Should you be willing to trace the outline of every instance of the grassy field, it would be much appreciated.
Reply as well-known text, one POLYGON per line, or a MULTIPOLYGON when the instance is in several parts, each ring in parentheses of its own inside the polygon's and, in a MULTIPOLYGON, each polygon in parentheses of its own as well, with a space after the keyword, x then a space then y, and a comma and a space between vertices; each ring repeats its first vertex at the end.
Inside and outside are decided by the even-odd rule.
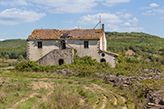
POLYGON ((156 91, 163 90, 164 79, 162 79, 164 76, 163 72, 159 75, 148 71, 141 71, 141 69, 152 69, 157 70, 164 71, 164 66, 160 63, 156 63, 154 64, 145 62, 139 63, 134 61, 130 61, 126 62, 125 58, 120 54, 118 58, 117 68, 111 68, 108 64, 104 63, 99 63, 95 60, 87 56, 80 59, 76 54, 74 57, 75 61, 71 64, 67 64, 50 66, 42 66, 36 63, 31 61, 22 63, 16 66, 12 70, 12 66, 8 67, 0 67, 0 109, 128 109, 137 109, 146 108, 147 104, 146 98, 146 91, 156 91), (116 77, 123 76, 129 77, 130 76, 138 78, 139 77, 154 77, 154 75, 158 75, 158 79, 132 80, 126 79, 123 83, 115 84, 114 82, 108 81, 102 77, 95 77, 96 74, 103 75, 115 75, 116 77), (125 86, 124 82, 128 82, 133 83, 129 86, 125 86))
MULTIPOLYGON (((90 78, 85 78, 72 76, 56 75, 56 73, 32 72, 19 72, 5 71, 1 70, 0 75, 0 84, 1 82, 0 91, 0 108, 3 109, 8 109, 6 108, 15 109, 93 109, 126 109, 127 107, 126 103, 127 99, 119 94, 117 90, 112 87, 114 85, 110 84, 106 84, 102 79, 90 78)), ((128 107, 130 108, 134 108, 134 104, 129 102, 128 107)))

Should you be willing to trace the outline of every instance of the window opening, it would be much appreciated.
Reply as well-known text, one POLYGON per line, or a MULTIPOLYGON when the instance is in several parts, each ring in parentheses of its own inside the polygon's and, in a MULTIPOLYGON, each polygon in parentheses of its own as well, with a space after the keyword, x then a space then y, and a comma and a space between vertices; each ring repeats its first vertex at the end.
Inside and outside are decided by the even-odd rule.
POLYGON ((42 48, 42 42, 38 42, 38 48, 42 48))
POLYGON ((102 57, 106 56, 104 55, 106 54, 102 53, 102 57))
POLYGON ((84 41, 84 48, 89 48, 88 43, 88 41, 84 41))
POLYGON ((66 49, 66 47, 65 40, 61 40, 61 49, 66 49))

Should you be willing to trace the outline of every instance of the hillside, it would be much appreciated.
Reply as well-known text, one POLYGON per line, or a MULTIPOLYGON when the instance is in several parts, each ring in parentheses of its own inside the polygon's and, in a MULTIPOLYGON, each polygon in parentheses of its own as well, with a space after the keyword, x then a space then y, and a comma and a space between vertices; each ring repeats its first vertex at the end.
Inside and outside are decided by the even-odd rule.
POLYGON ((143 55, 145 56, 153 62, 154 61, 158 61, 160 57, 162 51, 164 47, 164 39, 159 37, 144 33, 141 32, 141 33, 134 32, 130 33, 126 33, 110 32, 106 32, 107 39, 108 41, 108 45, 107 43, 108 48, 107 49, 112 52, 121 53, 126 54, 126 51, 131 50, 133 50, 135 53, 135 57, 138 58, 138 56, 143 57, 143 55))
POLYGON ((8 57, 6 56, 7 54, 9 58, 13 59, 17 59, 21 54, 25 59, 26 57, 26 40, 20 39, 12 39, 8 40, 0 41, 0 58, 3 58, 8 57))

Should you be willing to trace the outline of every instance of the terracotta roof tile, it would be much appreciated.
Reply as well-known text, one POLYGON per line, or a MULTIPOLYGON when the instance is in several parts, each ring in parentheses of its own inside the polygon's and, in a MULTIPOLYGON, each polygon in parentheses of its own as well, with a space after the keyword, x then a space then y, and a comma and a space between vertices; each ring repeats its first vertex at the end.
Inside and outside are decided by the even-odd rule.
POLYGON ((107 53, 112 54, 116 56, 120 56, 116 53, 114 53, 109 51, 101 50, 102 51, 107 53))
POLYGON ((32 33, 27 39, 47 39, 45 40, 50 39, 58 39, 62 38, 75 39, 100 39, 102 35, 102 30, 100 29, 79 29, 65 30, 49 29, 35 29, 32 33))

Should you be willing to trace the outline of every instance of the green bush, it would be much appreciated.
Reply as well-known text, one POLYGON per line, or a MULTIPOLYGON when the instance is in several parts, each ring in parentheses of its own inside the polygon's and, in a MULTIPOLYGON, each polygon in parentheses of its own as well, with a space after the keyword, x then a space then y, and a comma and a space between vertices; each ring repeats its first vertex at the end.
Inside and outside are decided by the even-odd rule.
POLYGON ((50 71, 50 66, 42 66, 33 61, 31 61, 21 64, 17 65, 15 68, 16 70, 21 71, 33 71, 37 72, 42 71, 48 71, 46 72, 50 71))

